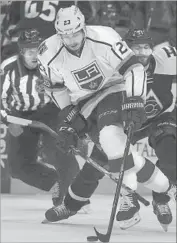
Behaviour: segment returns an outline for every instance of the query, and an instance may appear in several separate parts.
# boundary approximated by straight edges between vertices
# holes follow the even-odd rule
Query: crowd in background
[[[176,1],[57,1],[1,1],[1,56],[1,62],[8,57],[13,55],[18,51],[17,46],[17,39],[20,30],[30,28],[37,28],[40,32],[44,39],[55,33],[54,25],[55,15],[59,8],[69,6],[73,4],[77,5],[81,10],[85,16],[87,25],[100,25],[109,26],[113,28],[123,37],[129,28],[143,28],[147,29],[151,32],[155,45],[168,41],[172,45],[176,46]]]
[[[60,5],[56,8],[64,7],[73,4],[73,3],[79,6],[85,16],[87,25],[101,25],[110,26],[117,30],[122,37],[130,27],[137,28],[143,28],[148,29],[152,34],[155,44],[158,44],[167,41],[176,46],[176,1],[106,1],[58,1]],[[1,60],[7,57],[14,52],[16,39],[19,29],[30,27],[37,27],[45,38],[53,34],[54,29],[50,28],[46,31],[44,25],[40,23],[40,18],[37,11],[33,8],[37,2],[38,6],[44,3],[41,1],[1,1],[1,19],[2,23],[1,34],[1,46],[3,46]],[[30,2],[29,7],[33,5],[30,10],[32,15],[31,18],[35,19],[36,22],[24,21],[24,14],[21,13],[22,6],[26,2]],[[49,1],[51,3],[50,9],[52,5],[52,2],[56,5],[56,1]],[[46,7],[46,15],[47,11],[47,4]]]

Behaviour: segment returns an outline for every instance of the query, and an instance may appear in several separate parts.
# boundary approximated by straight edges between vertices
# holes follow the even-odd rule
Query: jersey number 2
[[[125,47],[126,46],[122,44],[124,43],[118,42],[117,41],[116,45],[119,49],[119,51],[122,55],[126,53],[128,49]]]

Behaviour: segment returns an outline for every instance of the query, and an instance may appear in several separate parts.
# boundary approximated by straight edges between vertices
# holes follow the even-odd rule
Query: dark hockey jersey
[[[154,51],[151,58],[149,67],[147,70],[147,98],[146,105],[145,107],[148,120],[153,118],[157,116],[168,109],[172,104],[174,100],[173,97],[172,90],[171,92],[173,80],[175,79],[176,75],[176,59],[177,53],[175,48],[173,47],[165,46],[167,47],[160,47]]]

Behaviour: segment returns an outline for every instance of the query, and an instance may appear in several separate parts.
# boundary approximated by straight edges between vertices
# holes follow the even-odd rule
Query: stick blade
[[[109,242],[110,238],[110,234],[106,233],[108,234],[102,234],[97,231],[95,227],[94,228],[95,232],[99,240],[99,241],[104,242]]]

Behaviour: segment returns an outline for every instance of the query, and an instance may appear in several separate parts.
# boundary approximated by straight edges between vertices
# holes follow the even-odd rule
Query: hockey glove
[[[141,97],[135,96],[134,97],[130,97],[126,98],[122,105],[122,119],[124,126],[124,131],[126,132],[130,123],[133,122],[134,124],[134,129],[135,131],[141,128],[142,125],[146,120],[147,119],[145,110],[144,105],[143,99]]]
[[[78,106],[70,105],[66,107],[59,112],[58,120],[59,124],[62,123],[63,123],[63,121],[72,127],[76,132],[80,138],[86,134],[88,130],[87,126],[87,122],[83,116],[80,113]]]
[[[20,125],[16,124],[9,123],[7,120],[7,115],[8,115],[6,111],[5,110],[1,110],[1,122],[3,122],[7,127],[8,125],[8,130],[12,136],[16,137],[20,136],[23,132],[23,129]]]
[[[1,116],[1,122],[5,124],[6,125],[10,124],[7,122],[7,115],[8,115],[6,111],[5,110],[1,110],[0,112]]]
[[[22,126],[18,125],[19,124],[14,124],[10,123],[8,126],[8,130],[12,136],[16,137],[20,136],[23,132],[23,130]]]
[[[72,152],[72,149],[73,147],[76,148],[78,143],[79,138],[76,132],[69,124],[65,123],[57,129],[58,136],[57,143],[57,147],[63,152],[68,154],[68,153]]]
[[[59,138],[57,142],[58,146],[63,152],[68,153],[72,151],[70,150],[74,147],[76,148],[80,139],[82,139],[84,137],[87,130],[87,123],[83,116],[80,114],[79,109],[78,107],[73,105],[69,105],[59,112],[58,121],[59,121],[59,125],[57,130],[58,132]]]

